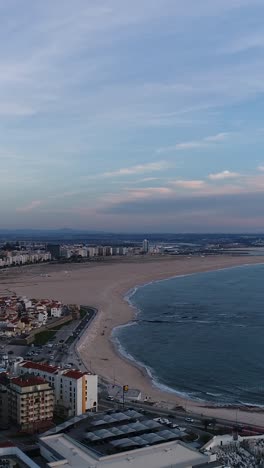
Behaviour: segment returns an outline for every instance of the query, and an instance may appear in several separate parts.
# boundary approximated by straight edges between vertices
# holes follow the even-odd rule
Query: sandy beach
[[[214,407],[179,398],[176,394],[163,392],[154,386],[144,370],[135,366],[129,361],[120,356],[113,345],[110,338],[113,328],[119,325],[127,323],[134,319],[134,311],[124,299],[124,295],[132,288],[150,282],[177,276],[220,269],[247,264],[264,263],[264,257],[222,256],[203,257],[188,257],[164,258],[148,261],[143,260],[102,263],[92,263],[76,265],[47,265],[23,268],[0,273],[0,289],[14,291],[19,295],[40,298],[52,298],[60,300],[66,303],[74,303],[95,306],[98,310],[98,314],[86,334],[81,340],[79,351],[83,360],[87,367],[110,382],[115,382],[122,385],[127,384],[132,388],[141,389],[143,399],[145,396],[165,407],[180,405],[196,413],[256,424],[264,426],[264,412],[257,409],[248,410]]]

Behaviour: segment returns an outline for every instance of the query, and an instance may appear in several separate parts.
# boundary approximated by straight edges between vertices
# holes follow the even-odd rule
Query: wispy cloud
[[[209,174],[208,177],[211,180],[220,180],[231,179],[241,177],[241,174],[227,170],[224,170],[224,171],[217,173]]]
[[[17,211],[23,213],[31,212],[32,211],[39,207],[42,203],[42,201],[40,200],[33,200],[28,204],[24,206],[20,207],[17,208]]]
[[[178,180],[171,182],[174,186],[182,187],[182,188],[186,189],[199,190],[203,188],[205,183],[203,180]]]
[[[161,179],[157,177],[146,177],[141,179],[140,179],[137,181],[136,182],[140,183],[151,182],[156,181]]]
[[[246,52],[253,49],[263,49],[264,47],[264,38],[263,31],[258,31],[260,32],[255,32],[252,34],[240,36],[229,43],[227,47],[225,47],[223,51],[224,53],[233,54],[239,53]]]
[[[159,171],[163,171],[172,167],[172,164],[166,161],[157,161],[159,162],[154,162],[142,164],[139,164],[134,166],[123,168],[121,168],[117,170],[109,172],[104,172],[101,176],[101,177],[106,178],[118,177],[123,176],[128,176],[137,174],[141,174],[154,172]]]
[[[259,171],[263,172],[264,170],[264,165],[259,165],[258,168]]]
[[[215,135],[205,137],[199,140],[190,141],[179,143],[173,146],[170,146],[158,148],[157,153],[164,153],[174,151],[180,151],[198,149],[206,147],[210,145],[210,144],[222,142],[226,140],[230,134],[230,133],[226,132],[222,132]]]

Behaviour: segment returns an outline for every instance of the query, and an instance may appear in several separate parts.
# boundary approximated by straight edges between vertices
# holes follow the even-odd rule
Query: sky
[[[25,0],[0,0],[0,228],[67,228],[127,232],[264,232],[264,33],[263,28],[264,0],[117,0]]]

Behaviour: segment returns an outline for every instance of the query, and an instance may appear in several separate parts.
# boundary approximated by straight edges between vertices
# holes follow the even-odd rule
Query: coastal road
[[[96,309],[88,306],[81,306],[81,310],[86,310],[86,315],[80,320],[74,321],[70,332],[65,334],[64,327],[59,330],[54,341],[54,358],[52,362],[54,364],[62,366],[65,365],[70,365],[74,368],[77,368],[83,371],[87,370],[84,365],[81,359],[77,350],[78,342],[82,336],[87,330],[96,315],[97,311]]]
[[[182,424],[186,427],[194,428],[198,426],[199,427],[204,427],[204,421],[214,421],[214,426],[218,428],[227,428],[232,430],[235,427],[241,430],[245,429],[254,433],[264,433],[264,428],[251,424],[242,424],[236,420],[232,421],[222,418],[218,418],[208,417],[204,415],[188,412],[173,410],[169,410],[155,406],[148,405],[142,402],[125,402],[125,406],[146,411],[148,413],[152,414],[156,416],[163,416],[176,419],[177,423]],[[122,407],[122,402],[111,402],[104,398],[100,398],[99,406],[100,408],[100,404],[113,408]],[[186,421],[187,418],[193,419],[193,422]]]

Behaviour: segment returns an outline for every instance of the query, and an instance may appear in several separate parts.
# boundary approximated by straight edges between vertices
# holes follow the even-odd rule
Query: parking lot
[[[11,357],[21,356],[25,359],[31,360],[37,362],[47,362],[51,365],[69,368],[76,368],[84,371],[86,370],[75,348],[77,342],[81,335],[89,325],[96,313],[95,309],[85,308],[86,313],[81,320],[73,320],[59,328],[51,339],[43,345],[18,346],[5,343],[0,344],[0,354]]]

